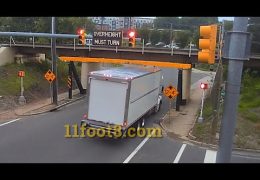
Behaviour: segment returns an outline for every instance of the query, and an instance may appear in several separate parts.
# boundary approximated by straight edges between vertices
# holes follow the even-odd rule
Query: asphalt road
[[[64,124],[79,124],[80,120],[85,112],[86,108],[86,99],[83,99],[67,106],[57,111],[44,114],[27,117],[5,124],[0,124],[0,163],[16,162],[20,163],[29,162],[68,163],[120,163],[124,162],[135,163],[174,163],[194,163],[213,162],[216,152],[210,150],[187,144],[177,140],[171,139],[167,137],[146,139],[142,138],[113,139],[105,138],[64,138],[65,132]],[[260,162],[260,156],[237,153],[232,156],[232,162]],[[163,69],[164,81],[165,86],[170,83],[175,87],[177,84],[177,70],[173,69]],[[150,127],[160,119],[166,112],[168,108],[168,102],[164,99],[161,111],[155,115],[151,116],[147,121],[146,127]],[[192,76],[192,83],[204,77],[204,74],[194,74]]]

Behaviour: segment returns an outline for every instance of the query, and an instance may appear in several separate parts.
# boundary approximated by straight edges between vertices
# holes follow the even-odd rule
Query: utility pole
[[[58,105],[58,96],[57,98],[58,92],[57,93],[58,87],[58,83],[57,78],[58,78],[57,71],[57,67],[56,50],[56,38],[52,37],[51,40],[51,48],[52,64],[52,71],[55,75],[56,77],[53,81],[52,83],[53,95],[53,103],[56,105]],[[56,29],[55,28],[55,17],[52,17],[52,34],[55,34]]]
[[[172,46],[172,25],[174,24],[170,23],[171,27],[170,32],[170,43]]]
[[[103,29],[103,25],[104,17],[101,17],[101,32]]]
[[[226,56],[229,60],[228,71],[228,77],[226,86],[226,90],[224,106],[224,111],[223,118],[221,124],[219,149],[217,153],[217,157],[216,162],[219,163],[226,163],[230,162],[232,150],[233,138],[235,129],[237,114],[237,108],[239,100],[241,81],[242,72],[243,66],[243,61],[249,59],[249,53],[248,49],[250,49],[247,44],[248,43],[250,47],[250,43],[248,40],[250,35],[247,31],[248,17],[235,17],[234,20],[233,31],[228,34],[231,35],[225,38],[224,57]],[[228,49],[225,50],[226,46]]]
[[[131,17],[129,17],[129,29],[133,28],[132,27],[131,22]]]
[[[201,106],[200,115],[198,119],[198,122],[201,123],[202,123],[204,118],[203,117],[203,111],[204,103],[205,93],[205,89],[202,89],[202,95]]]

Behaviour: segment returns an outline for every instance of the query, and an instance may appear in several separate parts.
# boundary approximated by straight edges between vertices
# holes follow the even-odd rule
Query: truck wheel
[[[141,126],[141,124],[140,120],[136,122],[136,132],[140,130]]]
[[[140,120],[140,124],[142,128],[143,127],[145,126],[145,118],[142,118],[142,120]]]
[[[156,113],[160,111],[161,105],[161,100],[160,103],[156,105],[154,110],[155,112]]]
[[[123,131],[122,130],[122,134],[121,139],[126,139],[127,137],[127,130]]]

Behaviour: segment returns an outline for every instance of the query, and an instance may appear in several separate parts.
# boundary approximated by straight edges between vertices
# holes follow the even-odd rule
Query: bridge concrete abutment
[[[88,77],[89,72],[99,70],[101,69],[101,63],[82,63],[81,74],[81,82],[83,89],[87,89]]]
[[[192,68],[188,69],[183,69],[183,77],[182,81],[183,79],[182,88],[182,104],[184,105],[189,102],[190,98],[191,81],[191,76]]]
[[[0,50],[0,66],[3,66],[7,64],[13,63],[15,58],[14,59],[15,55],[16,52],[14,48],[6,47],[1,47]]]

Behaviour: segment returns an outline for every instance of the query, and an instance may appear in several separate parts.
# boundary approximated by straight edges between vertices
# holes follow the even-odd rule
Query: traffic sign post
[[[45,75],[46,76],[44,76],[47,81],[48,79],[48,81],[50,84],[50,92],[51,98],[51,102],[52,104],[54,100],[53,99],[52,83],[53,81],[56,77],[54,73],[50,70],[48,70]]]
[[[201,82],[200,87],[203,91],[202,90],[202,95],[201,106],[200,117],[198,118],[198,122],[201,123],[203,122],[203,112],[204,102],[205,94],[205,90],[208,89],[208,84],[204,83],[202,83]]]
[[[24,93],[23,78],[25,76],[25,72],[23,71],[19,71],[18,74],[19,78],[20,76],[20,80],[21,84],[20,82],[21,86],[21,94],[18,100],[20,105],[22,105],[26,104],[26,100],[23,94]]]
[[[163,92],[165,96],[169,98],[170,99],[169,104],[169,120],[170,122],[170,117],[171,103],[172,98],[173,99],[179,94],[177,90],[171,85],[170,85],[166,87]]]

